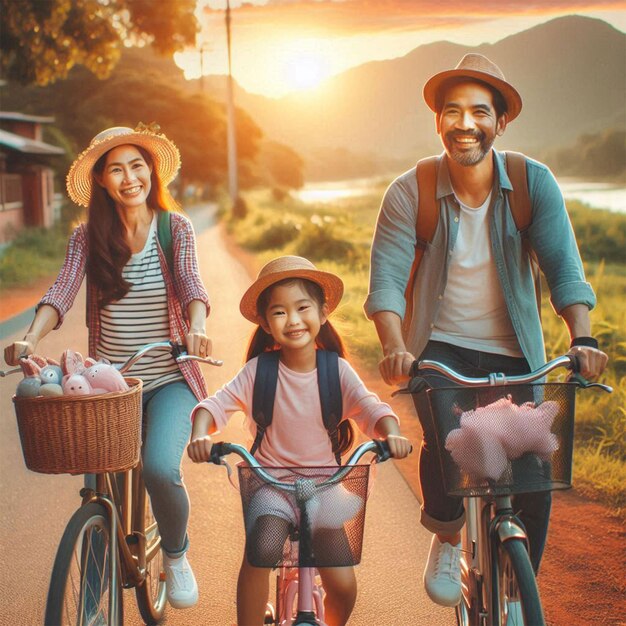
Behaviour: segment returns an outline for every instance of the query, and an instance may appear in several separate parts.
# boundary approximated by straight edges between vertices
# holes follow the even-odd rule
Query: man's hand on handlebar
[[[411,366],[416,358],[410,353],[406,351],[393,351],[386,355],[379,363],[379,370],[384,381],[390,385],[395,385],[404,382],[408,380]]]
[[[608,362],[608,357],[605,353],[598,349],[586,346],[573,346],[567,354],[573,356],[577,359],[580,374],[588,381],[596,381],[605,369]]]

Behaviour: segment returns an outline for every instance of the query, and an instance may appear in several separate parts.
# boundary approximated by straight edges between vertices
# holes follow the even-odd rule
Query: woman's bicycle
[[[60,541],[52,571],[45,612],[45,626],[120,626],[123,622],[123,588],[134,588],[139,611],[146,624],[157,624],[163,616],[166,605],[165,576],[161,552],[161,540],[143,481],[140,453],[141,445],[141,380],[128,378],[129,391],[102,395],[50,398],[14,399],[26,465],[32,470],[47,473],[90,474],[85,484],[96,483],[81,489],[82,504],[71,517]],[[145,345],[124,363],[115,367],[125,374],[146,354],[157,351],[170,351],[177,362],[193,360],[220,366],[222,361],[185,354],[182,347],[168,341]],[[60,441],[51,446],[42,442],[44,433],[30,431],[39,427],[49,428]]]
[[[526,530],[513,510],[511,496],[515,494],[571,488],[575,393],[578,388],[597,387],[611,393],[610,387],[596,383],[590,383],[574,374],[568,382],[545,382],[546,374],[563,367],[577,372],[576,358],[566,355],[553,360],[534,372],[518,376],[492,374],[486,378],[467,378],[438,362],[426,360],[417,363],[417,375],[411,379],[407,390],[412,393],[426,393],[431,408],[442,470],[448,495],[464,497],[466,520],[462,535],[461,574],[462,600],[456,611],[458,626],[543,626],[545,622],[537,584],[529,556]],[[427,374],[433,370],[449,379],[456,386],[432,387],[427,386]]]
[[[387,442],[374,440],[359,445],[344,465],[339,467],[311,467],[281,468],[263,467],[243,446],[224,442],[212,444],[211,462],[225,466],[224,456],[233,453],[238,454],[245,463],[238,465],[239,482],[246,533],[246,558],[254,567],[278,568],[275,605],[267,605],[265,623],[280,626],[324,626],[323,589],[316,568],[350,566],[360,563],[370,464],[357,464],[366,453],[375,453],[373,461],[382,462],[390,458]],[[273,514],[289,518],[289,535],[259,529],[256,521],[270,506]]]

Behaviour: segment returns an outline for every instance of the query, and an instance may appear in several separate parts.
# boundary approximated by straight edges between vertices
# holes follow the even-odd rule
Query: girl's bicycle
[[[577,388],[597,387],[611,393],[610,387],[596,383],[590,383],[574,374],[568,382],[545,382],[545,376],[559,367],[577,371],[575,358],[567,355],[553,360],[534,372],[519,376],[492,374],[486,378],[467,378],[438,362],[426,360],[417,363],[417,375],[410,380],[409,393],[426,393],[431,407],[443,476],[448,494],[464,498],[466,521],[462,536],[461,572],[462,600],[455,612],[459,626],[541,626],[545,623],[536,580],[529,557],[526,530],[513,509],[511,496],[515,494],[570,488],[571,484],[575,397]],[[430,388],[425,380],[428,370],[441,374],[457,385],[437,388]]]
[[[371,452],[375,454],[373,461],[382,462],[390,458],[388,446],[384,441],[373,440],[360,445],[342,467],[311,467],[277,468],[263,467],[243,446],[224,442],[212,444],[210,462],[228,467],[223,459],[226,454],[236,453],[245,462],[238,465],[239,482],[246,533],[246,557],[253,566],[278,568],[276,583],[276,602],[267,606],[265,623],[280,626],[324,626],[323,589],[316,568],[350,566],[360,563],[370,465],[356,464],[364,455]],[[290,523],[288,536],[258,530],[257,519],[268,511],[269,506],[272,514],[283,518]]]
[[[81,492],[82,504],[69,520],[58,548],[51,575],[44,622],[46,626],[120,626],[123,622],[122,588],[134,588],[139,611],[146,624],[157,624],[163,616],[166,605],[165,576],[161,552],[161,540],[142,478],[141,457],[141,383],[139,379],[128,378],[129,391],[92,396],[66,396],[55,398],[14,399],[26,465],[32,470],[46,473],[90,474]],[[151,351],[170,351],[177,362],[193,360],[220,366],[221,361],[186,354],[181,347],[169,341],[145,345],[124,363],[116,366],[122,374],[128,372],[136,362]],[[57,442],[46,441],[52,435]]]

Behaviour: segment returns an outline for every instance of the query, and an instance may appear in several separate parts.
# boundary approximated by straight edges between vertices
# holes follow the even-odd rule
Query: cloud
[[[246,2],[231,0],[230,5],[239,28],[270,28],[275,31],[288,30],[300,37],[356,35],[387,32],[403,32],[430,29],[446,29],[511,17],[550,17],[571,13],[610,11],[624,11],[626,4],[623,0],[449,0],[445,2],[438,0],[326,0],[254,0]],[[208,0],[205,16],[225,8],[225,0]]]

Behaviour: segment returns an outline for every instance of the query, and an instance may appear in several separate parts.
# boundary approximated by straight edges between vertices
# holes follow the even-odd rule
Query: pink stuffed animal
[[[86,369],[83,374],[90,384],[95,388],[103,389],[107,392],[121,391],[125,391],[129,389],[128,385],[121,374],[113,365],[102,362],[97,362]]]
[[[509,461],[517,459],[528,453],[536,454],[543,460],[549,460],[558,447],[558,437],[550,431],[558,409],[558,403],[551,401],[544,402],[537,406],[530,401],[519,406],[513,403],[511,397],[507,396],[498,400],[487,406],[464,412],[460,419],[460,428],[450,431],[446,439],[445,446],[458,466],[467,473],[478,477],[499,480],[507,469]]]

